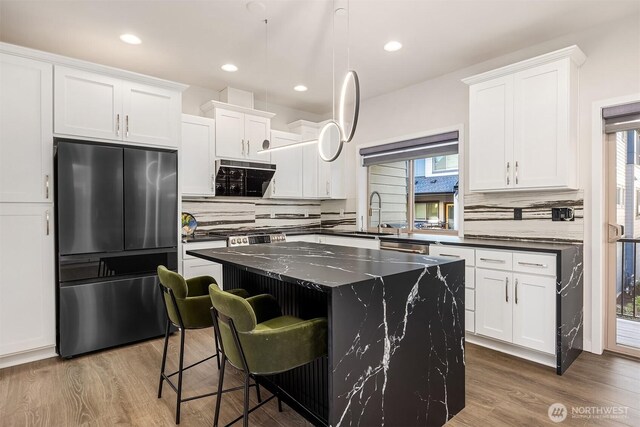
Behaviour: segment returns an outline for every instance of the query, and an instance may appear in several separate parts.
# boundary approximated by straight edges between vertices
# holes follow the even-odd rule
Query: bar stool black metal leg
[[[170,328],[170,323],[168,319],[167,320],[166,329],[164,341],[164,347],[162,360],[161,367],[161,371],[159,383],[158,394],[158,398],[161,398],[164,379],[164,375],[166,363],[169,336]]]
[[[256,390],[256,394],[258,402],[260,403],[262,402],[260,388],[259,384],[254,378]]]
[[[282,402],[279,393],[277,396],[278,410],[279,412],[283,412],[282,406]]]
[[[215,346],[216,356],[216,361],[218,370],[220,370],[221,366],[220,365],[220,352],[219,348],[218,337],[216,332],[214,328],[214,333],[213,331],[214,337]]]
[[[216,397],[216,406],[215,411],[214,422],[213,426],[216,427],[218,426],[220,408],[221,406],[221,401],[223,386],[224,375],[226,362],[226,358],[223,352],[221,355],[222,359],[221,366],[219,373],[218,389]]]
[[[180,413],[181,399],[182,383],[183,369],[184,351],[185,331],[183,327],[180,330],[181,333],[180,338],[180,351],[179,360],[178,383],[177,389],[176,412],[176,424],[180,424]]]
[[[243,427],[248,427],[248,421],[249,413],[248,415],[249,407],[249,382],[250,378],[249,373],[245,374],[244,389],[244,394],[243,417]]]

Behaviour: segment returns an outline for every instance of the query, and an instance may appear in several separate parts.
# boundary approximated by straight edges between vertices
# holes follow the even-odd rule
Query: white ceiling
[[[260,16],[250,13],[246,7],[247,0],[171,1],[130,0],[120,1],[0,0],[0,40],[185,83],[218,90],[228,86],[254,91],[258,99],[264,99],[265,75],[265,26]],[[364,98],[379,95],[547,40],[638,12],[640,3],[636,0],[501,0],[458,1],[454,0],[350,0],[350,64],[359,72]],[[269,21],[269,45],[268,76],[269,102],[323,114],[331,109],[332,0],[261,0],[266,5]],[[336,62],[338,70],[345,70],[347,16],[336,16],[335,32],[337,41]],[[136,46],[126,45],[119,40],[119,35],[128,32],[138,35],[144,43]],[[391,39],[403,42],[403,50],[388,54],[381,47]],[[219,66],[229,62],[239,66],[238,73],[226,73]],[[308,92],[299,93],[292,90],[296,84],[308,85]],[[346,0],[337,0],[337,6],[346,6]]]

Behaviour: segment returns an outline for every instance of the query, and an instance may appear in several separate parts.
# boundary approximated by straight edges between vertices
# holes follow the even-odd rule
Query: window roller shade
[[[632,130],[640,128],[640,103],[631,103],[622,105],[604,108],[602,111],[602,116],[605,122],[605,133],[614,133],[624,131]]]
[[[364,166],[412,159],[417,158],[423,158],[454,154],[458,154],[458,141],[459,135],[458,130],[446,133],[391,143],[373,147],[360,148],[359,153],[363,158],[362,162]]]

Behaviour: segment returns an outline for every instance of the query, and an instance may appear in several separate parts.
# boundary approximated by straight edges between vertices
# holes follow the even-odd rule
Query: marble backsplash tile
[[[202,198],[184,198],[182,204],[182,211],[192,213],[198,222],[197,233],[220,232],[234,230],[264,230],[290,228],[317,228],[321,226],[321,201],[260,199],[215,198],[200,197]]]
[[[551,241],[581,243],[584,237],[584,195],[582,190],[574,191],[502,193],[471,193],[465,194],[464,219],[464,231],[465,237],[483,238]],[[574,209],[575,221],[551,221],[551,209],[555,207],[570,207]],[[522,220],[514,220],[514,208],[522,208],[523,213]]]

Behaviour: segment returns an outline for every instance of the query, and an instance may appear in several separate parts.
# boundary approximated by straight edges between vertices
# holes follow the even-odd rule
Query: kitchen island
[[[244,287],[251,294],[269,293],[279,301],[284,313],[306,319],[326,315],[329,324],[327,356],[291,372],[264,378],[263,386],[272,390],[277,386],[286,393],[283,400],[314,424],[335,426],[356,425],[430,426],[443,424],[461,410],[465,403],[464,320],[464,261],[420,255],[310,243],[295,242],[188,251],[189,255],[223,264],[224,288]]]

